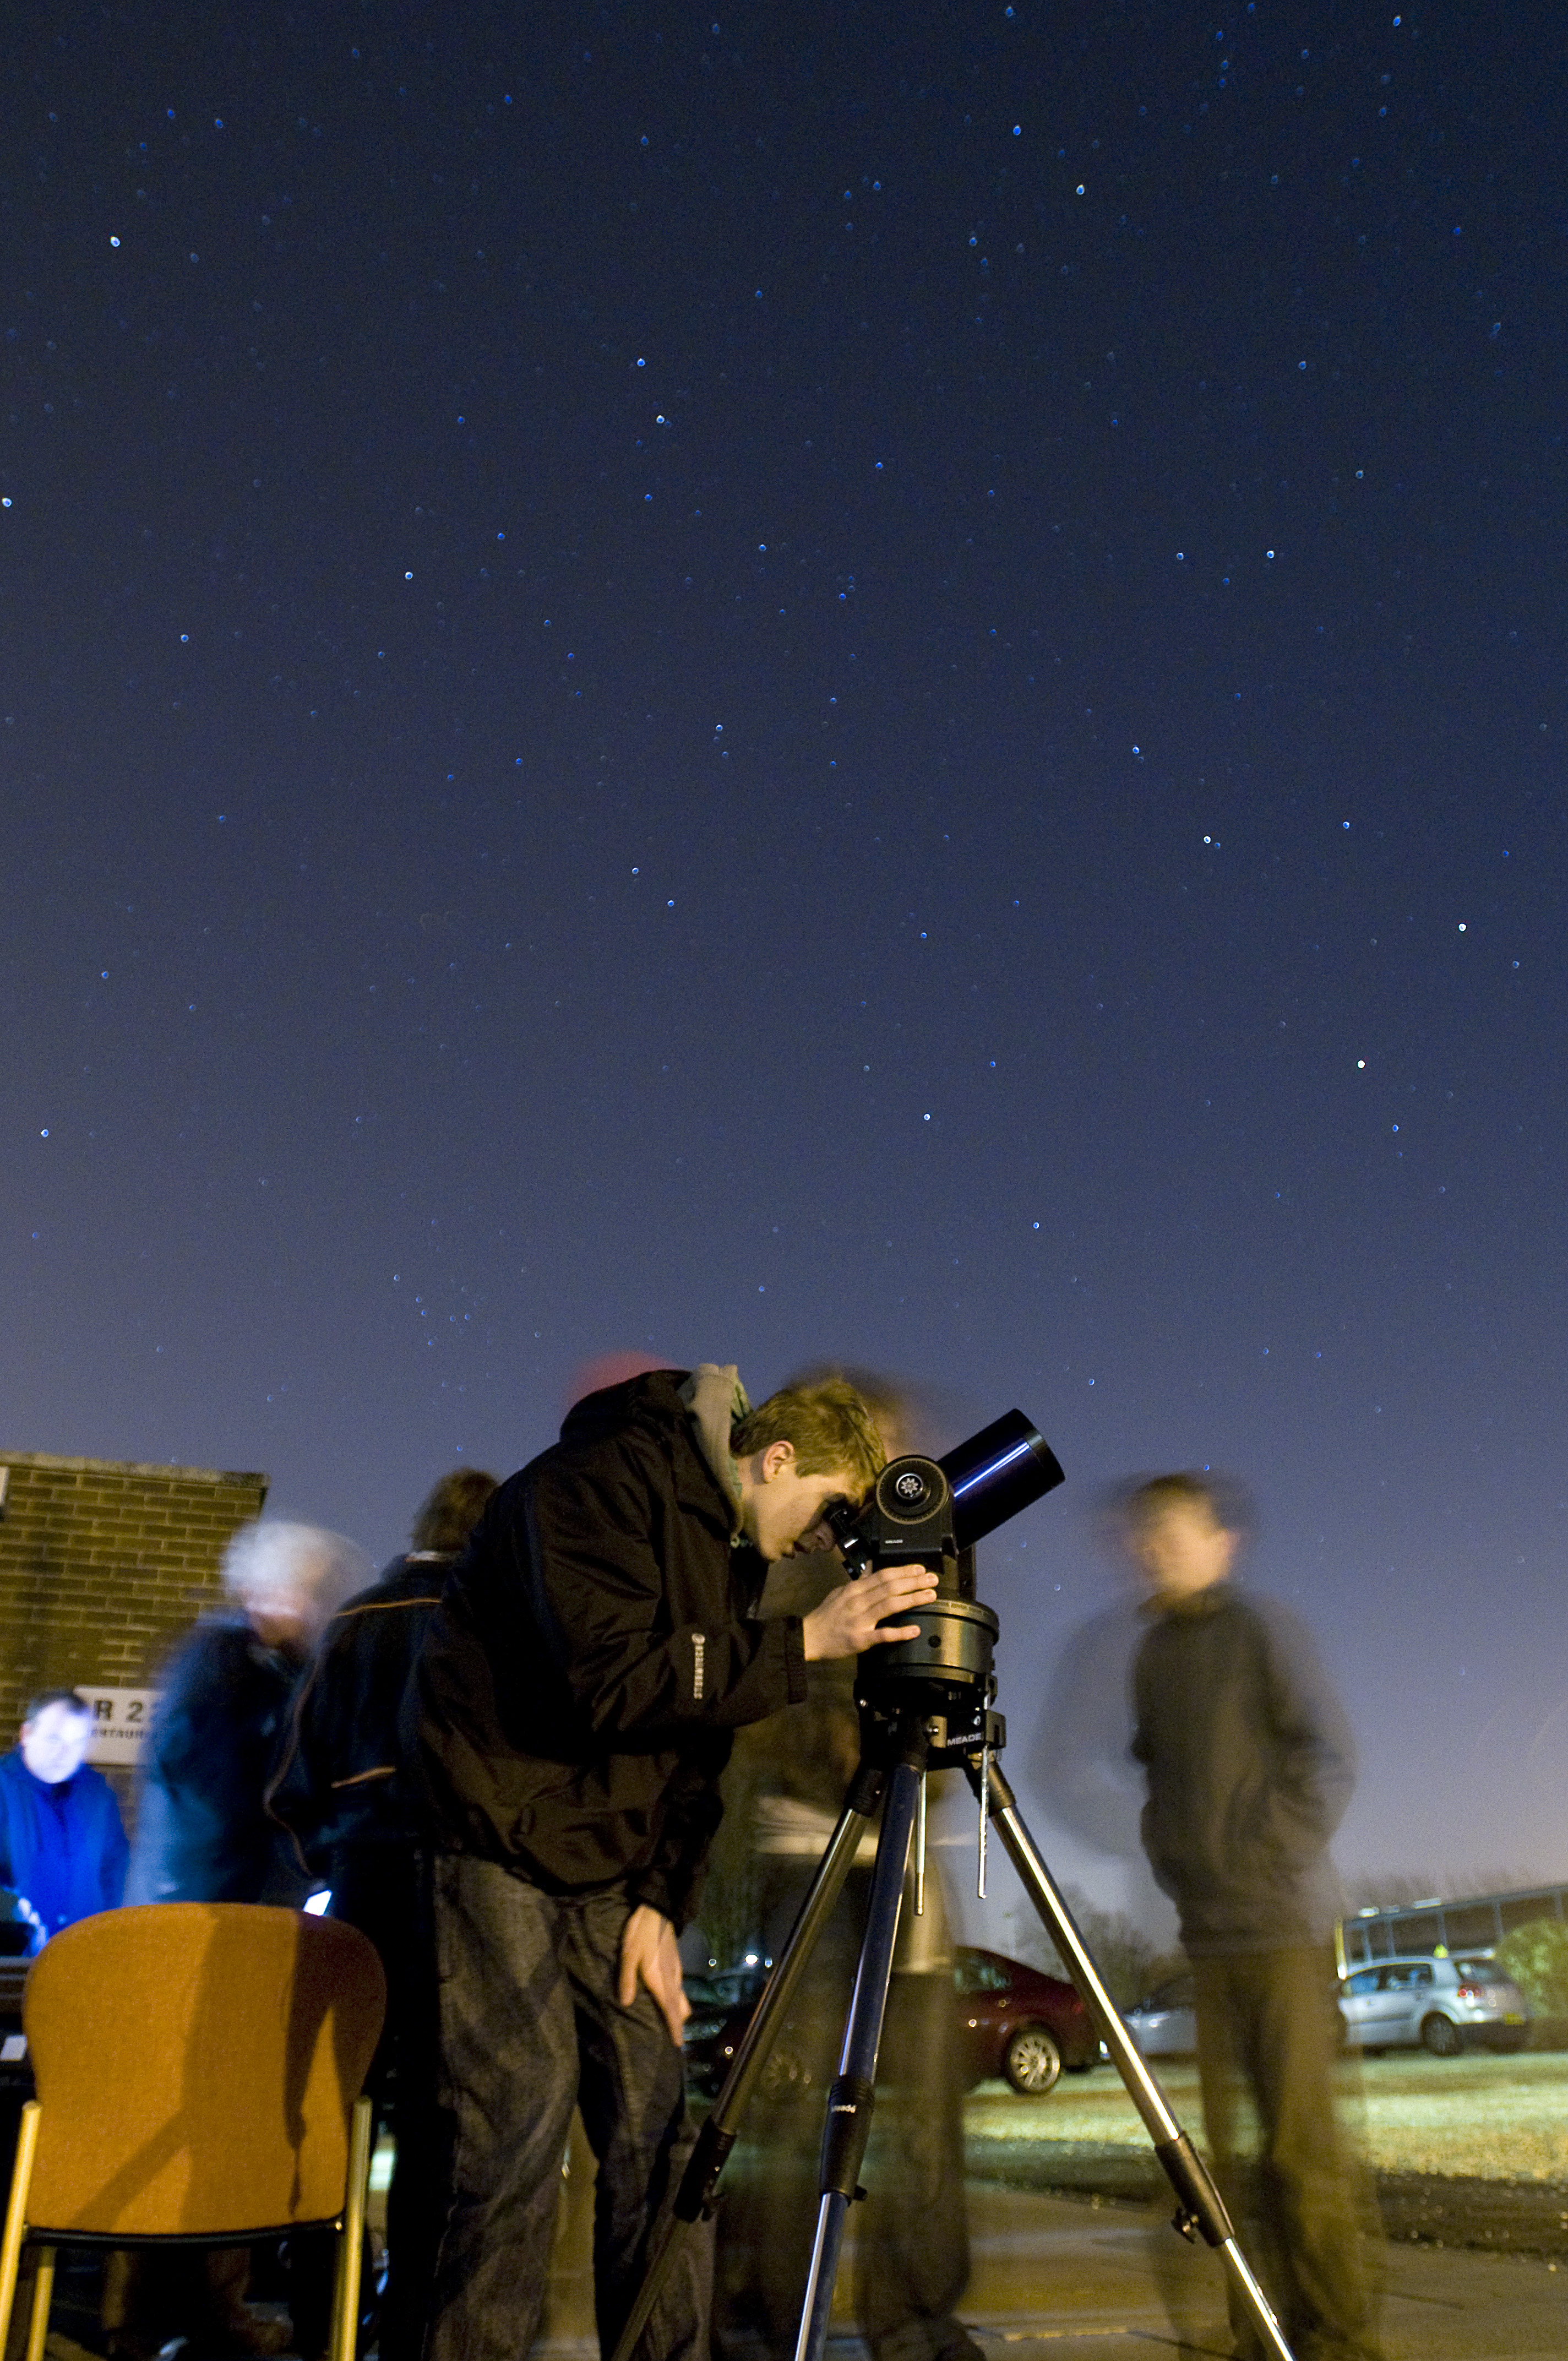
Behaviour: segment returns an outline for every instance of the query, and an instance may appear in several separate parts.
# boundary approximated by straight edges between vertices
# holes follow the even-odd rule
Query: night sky
[[[12,16],[0,147],[3,1273],[5,1447],[269,1471],[272,1510],[338,1526],[384,1558],[434,1475],[461,1458],[507,1472],[551,1439],[577,1367],[610,1350],[736,1360],[758,1398],[802,1362],[839,1355],[936,1389],[950,1440],[1017,1402],[1046,1430],[1069,1483],[988,1546],[1015,1776],[1064,1868],[1113,1900],[1117,1872],[1048,1824],[1031,1774],[1047,1680],[1068,1635],[1117,1595],[1091,1533],[1101,1488],[1131,1470],[1212,1462],[1248,1479],[1262,1510],[1255,1570],[1318,1633],[1365,1749],[1343,1866],[1442,1877],[1568,1874],[1568,1599],[1564,1596],[1564,463],[1568,112],[1560,12],[1329,6],[764,5],[91,5],[55,0]]]

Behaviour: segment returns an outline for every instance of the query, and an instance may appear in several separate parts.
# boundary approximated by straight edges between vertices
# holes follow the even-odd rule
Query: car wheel
[[[1381,2059],[1386,2054],[1385,2047],[1381,2045],[1363,2046],[1361,2052],[1363,2058],[1370,2059]]]
[[[1436,2057],[1450,2058],[1459,2055],[1463,2045],[1458,2028],[1442,2013],[1433,2013],[1423,2021],[1420,2030],[1421,2044],[1429,2053]]]
[[[1055,2041],[1044,2026],[1031,2025],[1019,2027],[1009,2039],[1003,2061],[1004,2077],[1014,2091],[1028,2095],[1042,2095],[1053,2089],[1061,2072],[1061,2056]]]

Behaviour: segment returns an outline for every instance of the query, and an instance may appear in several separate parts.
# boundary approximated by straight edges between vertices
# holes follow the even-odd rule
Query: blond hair
[[[415,1550],[445,1554],[462,1551],[491,1495],[499,1488],[496,1477],[485,1471],[463,1466],[439,1478],[417,1511],[410,1533]]]
[[[886,1460],[886,1453],[873,1412],[853,1384],[838,1377],[784,1387],[731,1425],[730,1450],[735,1458],[746,1458],[781,1440],[793,1444],[797,1470],[802,1476],[845,1472],[858,1495],[869,1489]]]

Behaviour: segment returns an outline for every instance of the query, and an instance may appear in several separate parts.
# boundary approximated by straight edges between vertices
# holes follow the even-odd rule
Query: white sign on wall
[[[78,1684],[78,1693],[93,1710],[86,1759],[94,1764],[116,1763],[128,1766],[136,1762],[150,1724],[159,1692],[150,1689],[117,1687],[92,1687]]]

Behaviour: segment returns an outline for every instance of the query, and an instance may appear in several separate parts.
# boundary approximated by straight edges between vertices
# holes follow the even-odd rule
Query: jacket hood
[[[751,1408],[735,1367],[702,1364],[691,1372],[675,1369],[650,1372],[586,1397],[570,1410],[562,1428],[561,1444],[573,1448],[634,1427],[667,1439],[683,1433],[725,1498],[733,1535],[740,1531],[740,1486],[728,1447],[730,1423]]]
[[[688,1373],[674,1368],[651,1372],[587,1395],[572,1407],[562,1424],[561,1444],[575,1446],[595,1442],[631,1426],[664,1433],[685,1423],[686,1411],[679,1390]]]

